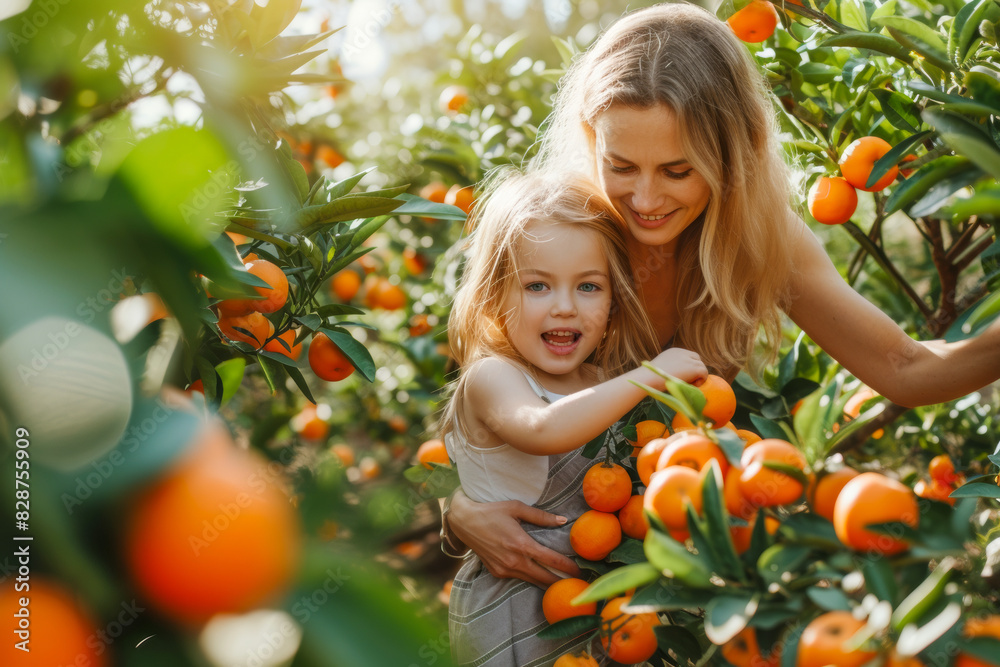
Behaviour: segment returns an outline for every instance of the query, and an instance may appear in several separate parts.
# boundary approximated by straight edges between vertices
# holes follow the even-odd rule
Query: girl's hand
[[[671,375],[690,384],[696,384],[706,379],[708,374],[707,368],[697,353],[681,348],[673,347],[659,354],[652,362],[654,366]]]
[[[527,534],[520,525],[521,521],[541,526],[559,526],[565,524],[566,519],[516,501],[480,503],[471,500],[459,489],[453,497],[445,529],[450,531],[476,554],[490,573],[497,578],[517,578],[544,588],[561,578],[543,566],[548,566],[576,577],[582,576],[580,570],[572,560],[538,543]]]

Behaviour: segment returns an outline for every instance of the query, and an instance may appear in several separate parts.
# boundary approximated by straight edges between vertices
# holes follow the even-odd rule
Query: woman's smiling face
[[[706,209],[710,195],[710,187],[685,156],[675,114],[665,104],[643,109],[613,106],[601,113],[594,124],[596,157],[600,184],[609,198],[627,222],[630,232],[637,241],[650,246],[668,245],[674,247],[680,234]]]

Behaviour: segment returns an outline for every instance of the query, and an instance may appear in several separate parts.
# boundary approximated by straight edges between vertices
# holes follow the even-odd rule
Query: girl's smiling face
[[[710,187],[683,153],[676,114],[663,104],[643,109],[613,106],[601,113],[594,124],[596,157],[600,184],[609,198],[627,222],[631,235],[644,245],[675,247],[679,235],[706,209],[710,196]]]
[[[517,275],[504,304],[505,322],[508,336],[515,349],[545,376],[562,376],[575,373],[600,343],[608,324],[612,299],[608,265],[597,232],[570,224],[546,224],[530,223],[516,251]]]

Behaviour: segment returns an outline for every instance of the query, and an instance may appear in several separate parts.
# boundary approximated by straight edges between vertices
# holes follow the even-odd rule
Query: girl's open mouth
[[[541,337],[547,348],[555,354],[563,355],[568,354],[576,348],[582,336],[581,332],[569,329],[563,330],[554,330],[543,333]]]

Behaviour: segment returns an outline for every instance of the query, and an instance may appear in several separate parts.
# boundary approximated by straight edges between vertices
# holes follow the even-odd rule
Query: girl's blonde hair
[[[764,80],[747,51],[725,23],[700,7],[682,4],[664,4],[636,11],[615,22],[568,70],[555,101],[550,126],[530,170],[573,169],[597,178],[594,124],[602,112],[615,105],[643,109],[665,104],[676,115],[685,157],[708,184],[711,194],[706,210],[679,238],[677,305],[681,316],[673,343],[698,352],[709,366],[730,377],[742,366],[758,373],[761,360],[753,357],[757,336],[762,327],[772,356],[777,353],[781,330],[781,309],[786,306],[792,266],[791,246],[786,241],[790,194],[788,174],[777,140],[775,116]]]
[[[595,232],[607,261],[612,302],[606,334],[589,359],[603,376],[611,377],[630,370],[659,352],[656,334],[635,290],[627,246],[627,228],[621,217],[596,184],[578,174],[525,174],[506,168],[493,173],[485,182],[470,221],[474,229],[463,274],[448,321],[448,334],[451,353],[462,370],[452,389],[452,396],[441,420],[442,435],[452,430],[456,419],[463,426],[461,403],[467,378],[466,370],[478,361],[490,357],[502,357],[532,374],[532,366],[510,343],[506,327],[510,313],[503,311],[510,292],[518,288],[518,250],[523,240],[532,233],[527,229],[531,223],[569,225]]]

